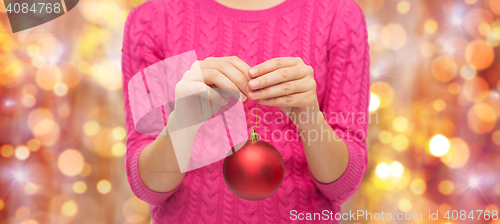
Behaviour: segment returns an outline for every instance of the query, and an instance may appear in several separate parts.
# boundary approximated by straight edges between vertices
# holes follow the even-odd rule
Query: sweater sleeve
[[[134,194],[140,199],[154,206],[158,205],[165,201],[178,190],[177,189],[166,193],[160,193],[150,190],[143,182],[139,174],[138,165],[139,156],[145,146],[155,140],[157,136],[148,135],[144,135],[136,131],[131,112],[130,101],[128,93],[128,83],[132,77],[143,69],[163,59],[162,52],[158,46],[159,35],[157,29],[152,27],[158,27],[158,22],[157,17],[158,1],[148,1],[132,10],[127,19],[125,26],[124,36],[122,50],[122,60],[123,90],[127,135],[126,170],[128,181]]]
[[[340,8],[331,32],[329,41],[328,64],[328,88],[321,108],[327,122],[346,145],[349,153],[349,162],[348,167],[342,176],[331,184],[325,184],[315,181],[316,185],[321,192],[334,203],[340,205],[349,199],[357,190],[366,171],[367,163],[366,137],[367,133],[369,94],[369,51],[365,18],[359,6],[352,0],[347,0],[344,7]]]

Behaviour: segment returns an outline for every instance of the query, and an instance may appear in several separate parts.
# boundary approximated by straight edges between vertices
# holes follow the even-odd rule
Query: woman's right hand
[[[243,102],[247,99],[247,84],[250,79],[248,72],[250,66],[238,57],[234,56],[228,57],[209,57],[202,61],[197,61],[193,63],[190,70],[185,72],[181,80],[176,84],[175,91],[175,108],[172,114],[175,119],[173,120],[169,118],[169,130],[172,131],[181,129],[191,125],[200,124],[207,120],[223,106],[227,104],[227,99],[231,96]],[[211,88],[216,86],[218,89]]]
[[[237,56],[230,56],[228,57],[209,57],[202,61],[198,61],[193,64],[190,70],[185,73],[181,81],[176,85],[176,98],[179,93],[181,97],[194,93],[205,91],[209,88],[215,86],[222,89],[225,88],[236,90],[240,93],[239,99],[242,101],[246,100],[246,96],[248,93],[246,89],[247,84],[250,79],[248,72],[251,67]],[[202,74],[198,74],[200,70]]]

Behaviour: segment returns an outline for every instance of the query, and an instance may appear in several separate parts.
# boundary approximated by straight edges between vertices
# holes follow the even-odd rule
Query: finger
[[[294,80],[278,84],[265,88],[255,91],[251,91],[249,95],[250,98],[254,100],[268,99],[292,94],[305,92],[310,89],[309,85],[306,82],[308,81],[301,79],[299,80]]]
[[[227,105],[227,99],[206,84],[202,82],[192,81],[186,80],[182,80],[176,84],[176,100],[182,100],[187,99],[187,97],[195,96],[199,96],[215,104],[222,106]]]
[[[253,67],[249,70],[249,73],[250,77],[254,78],[263,75],[281,68],[290,67],[294,66],[302,62],[302,59],[298,58],[285,57],[281,57],[279,58],[275,58],[271,59]]]
[[[249,90],[256,90],[271,86],[288,81],[302,79],[305,75],[305,73],[298,71],[297,67],[285,67],[287,68],[282,68],[271,72],[264,75],[251,80],[248,83]]]
[[[249,71],[251,67],[245,62],[238,57],[236,56],[232,56],[228,57],[222,57],[221,59],[225,60],[229,62],[234,66],[249,80],[251,79],[248,72]]]
[[[297,93],[289,95],[272,98],[263,100],[259,100],[258,103],[262,105],[276,107],[298,107],[307,106],[309,96],[308,98],[307,92],[303,92],[305,93]]]
[[[229,78],[239,89],[243,93],[247,94],[246,88],[248,80],[244,74],[229,62],[224,60],[220,60],[215,58],[207,58],[206,60],[200,63],[201,70],[202,69],[215,69],[219,70],[222,74]]]
[[[208,85],[215,85],[220,88],[225,89],[223,88],[232,89],[236,91],[230,91],[231,95],[242,102],[246,100],[246,98],[245,94],[241,93],[240,89],[236,86],[234,82],[232,81],[226,76],[216,69],[204,69],[202,71],[204,82]]]

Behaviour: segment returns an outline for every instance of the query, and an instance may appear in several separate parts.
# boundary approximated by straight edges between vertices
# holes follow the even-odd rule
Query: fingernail
[[[259,100],[259,102],[266,102],[268,100],[266,99],[261,99],[263,100]]]
[[[240,100],[241,102],[245,102],[247,99],[246,95],[240,92]]]
[[[250,94],[252,97],[253,98],[257,98],[260,94],[260,92],[256,91],[258,92],[250,92]]]
[[[258,70],[258,69],[254,67],[255,68],[251,68],[249,71],[249,72],[251,76],[255,76],[257,74]]]
[[[259,87],[260,81],[255,79],[256,80],[251,80],[249,83],[250,87],[252,87],[252,89],[257,89]]]
[[[222,105],[227,105],[228,101],[226,99],[222,98],[221,97],[221,101]]]
[[[249,92],[251,91],[248,85],[246,87],[246,91]]]

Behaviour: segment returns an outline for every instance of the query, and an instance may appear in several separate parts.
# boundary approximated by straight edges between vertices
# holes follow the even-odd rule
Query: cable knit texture
[[[369,93],[369,59],[365,18],[357,4],[351,0],[288,0],[270,9],[253,11],[231,9],[211,0],[153,0],[140,5],[131,12],[126,22],[122,53],[123,88],[127,126],[127,152],[126,159],[128,180],[135,195],[150,204],[153,223],[290,223],[294,217],[290,212],[294,210],[300,213],[320,213],[324,210],[339,212],[341,205],[355,193],[363,178],[367,166],[366,137],[367,132]],[[200,61],[208,57],[237,56],[252,66],[275,57],[299,57],[314,68],[319,103],[327,121],[345,143],[349,151],[349,165],[342,177],[330,184],[323,184],[316,181],[309,170],[302,145],[295,127],[286,117],[280,122],[278,108],[259,106],[259,113],[272,112],[266,119],[274,121],[269,124],[261,122],[257,129],[263,139],[275,146],[283,157],[286,169],[283,183],[277,192],[267,199],[259,201],[249,201],[238,198],[226,187],[222,174],[222,161],[188,172],[182,182],[175,190],[165,193],[153,192],[143,183],[138,173],[138,158],[143,148],[157,137],[142,135],[135,130],[131,114],[127,85],[131,77],[150,65],[162,60],[194,49]],[[255,108],[255,101],[250,101],[250,109]],[[316,223],[320,222],[317,215],[315,220],[305,222]],[[322,221],[335,224],[339,221]],[[287,135],[282,137],[276,130]]]

